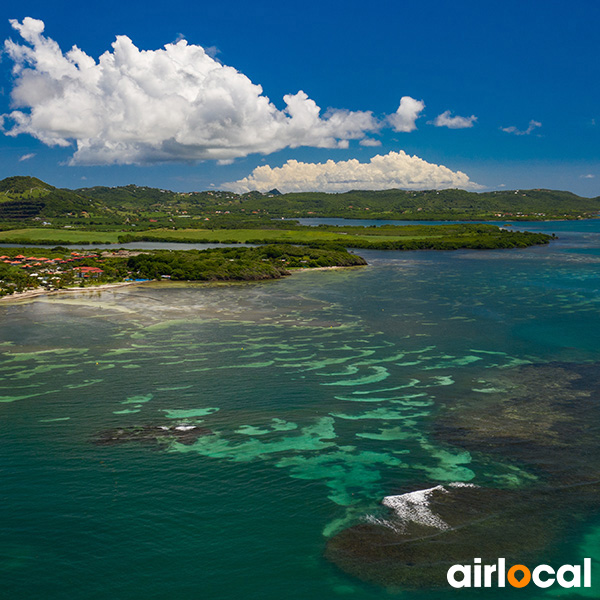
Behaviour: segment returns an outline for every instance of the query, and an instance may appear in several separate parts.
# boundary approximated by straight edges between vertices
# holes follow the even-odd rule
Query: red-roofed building
[[[97,267],[76,267],[72,270],[75,271],[75,276],[79,278],[97,278],[105,272]]]

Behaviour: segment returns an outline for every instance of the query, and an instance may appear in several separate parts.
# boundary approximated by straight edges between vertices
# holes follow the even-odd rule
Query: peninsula
[[[290,274],[295,269],[359,266],[367,264],[365,260],[341,247],[320,248],[279,244],[256,247],[221,248],[201,250],[159,250],[133,251],[123,250],[71,252],[66,248],[58,247],[31,255],[23,254],[31,250],[26,248],[4,248],[5,254],[0,257],[0,297],[32,291],[53,291],[65,289],[105,286],[111,284],[152,280],[203,281],[209,282],[228,281],[256,281],[268,279],[277,279]]]
[[[414,204],[419,197],[426,207],[432,196],[457,197],[445,203],[447,211],[460,210],[461,191],[416,193],[393,190],[386,192],[354,192],[350,195],[280,195],[274,190],[268,194],[252,193],[241,196],[226,192],[206,192],[185,194],[133,186],[76,190],[58,189],[33,177],[11,177],[0,182],[0,242],[7,245],[0,260],[0,295],[37,288],[52,289],[150,279],[213,281],[273,279],[288,275],[291,269],[365,265],[364,258],[349,252],[348,248],[375,250],[435,250],[520,248],[547,243],[552,239],[550,235],[512,230],[489,223],[468,223],[388,225],[379,226],[331,225],[307,226],[287,217],[301,217],[331,214],[346,216],[364,201],[378,208],[372,212],[383,217],[382,207],[385,203],[390,217],[433,216],[436,204],[418,215],[409,209],[399,213],[399,197]],[[64,247],[70,245],[124,245],[132,242],[184,243],[248,244],[254,246],[187,250],[92,250],[83,253]],[[543,203],[555,217],[572,218],[592,215],[597,200],[565,198],[558,215],[556,205],[558,192],[532,196],[537,211]],[[31,245],[55,246],[50,250],[31,252]],[[345,204],[349,197],[355,198],[349,209]],[[308,210],[319,205],[322,211]]]

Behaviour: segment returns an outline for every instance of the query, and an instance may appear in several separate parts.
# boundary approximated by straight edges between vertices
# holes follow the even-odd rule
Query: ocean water
[[[88,294],[49,296],[26,302],[0,304],[0,467],[1,471],[0,572],[3,598],[172,599],[403,598],[438,599],[457,595],[537,598],[600,597],[600,504],[595,501],[600,461],[593,441],[600,423],[596,410],[600,353],[600,221],[518,224],[525,228],[557,233],[561,239],[545,247],[503,251],[395,252],[358,251],[370,262],[365,268],[303,272],[279,281],[229,285],[151,284]],[[374,567],[364,570],[348,559],[343,544],[365,528],[377,527],[396,535],[399,522],[446,531],[466,506],[477,506],[483,519],[498,514],[498,508],[467,496],[475,489],[523,510],[521,540],[525,564],[564,564],[593,558],[593,588],[580,590],[542,589],[460,591],[429,585],[426,577],[403,586],[373,557],[370,545],[354,544],[360,562]],[[428,506],[429,490],[437,488],[468,494],[441,517]],[[464,556],[490,555],[507,548],[482,536],[458,541]],[[490,519],[490,538],[504,526]],[[540,519],[547,536],[539,538]]]

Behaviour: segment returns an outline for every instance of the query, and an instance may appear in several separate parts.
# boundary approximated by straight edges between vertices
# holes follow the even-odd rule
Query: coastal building
[[[75,274],[75,277],[80,278],[98,278],[105,272],[101,269],[96,267],[75,267],[73,270]]]

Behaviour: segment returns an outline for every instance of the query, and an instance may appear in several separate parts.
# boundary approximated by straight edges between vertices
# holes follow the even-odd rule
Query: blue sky
[[[589,1],[417,2],[265,2],[123,2],[83,3],[10,0],[3,2],[0,35],[22,49],[32,47],[8,21],[30,17],[45,23],[35,64],[23,58],[20,73],[13,73],[17,55],[4,52],[0,65],[0,113],[6,115],[0,141],[0,177],[29,173],[62,188],[136,183],[185,191],[236,186],[240,189],[272,185],[290,189],[342,190],[346,187],[378,187],[556,188],[588,196],[600,196],[600,60],[597,39],[600,3]],[[161,65],[146,73],[147,63],[125,44],[117,61],[132,61],[123,67],[101,71],[102,84],[92,84],[61,54],[58,72],[48,76],[42,63],[47,42],[54,39],[63,54],[75,45],[97,62],[104,52],[116,53],[110,45],[123,34],[140,50],[155,51],[184,38],[189,46],[159,60],[178,64],[165,81]],[[130,102],[126,108],[140,122],[124,135],[120,103],[125,96]],[[305,96],[292,99],[299,107],[295,117],[283,97],[303,90]],[[208,105],[193,99],[208,87],[216,94]],[[142,94],[123,92],[125,84],[145,86],[149,88]],[[15,130],[15,109],[25,115],[20,134]],[[209,85],[200,71],[210,67],[217,76]],[[171,93],[188,99],[183,103],[162,101]],[[306,116],[314,103],[322,109],[319,116]],[[197,58],[196,45],[208,50],[205,58]],[[396,112],[403,97],[408,98],[401,115]],[[370,161],[376,154],[387,158],[376,165]],[[135,72],[133,84],[121,74]],[[330,160],[328,168],[312,165]],[[261,94],[246,81],[262,86]],[[225,126],[233,119],[236,131]],[[188,85],[189,68],[195,81]]]

